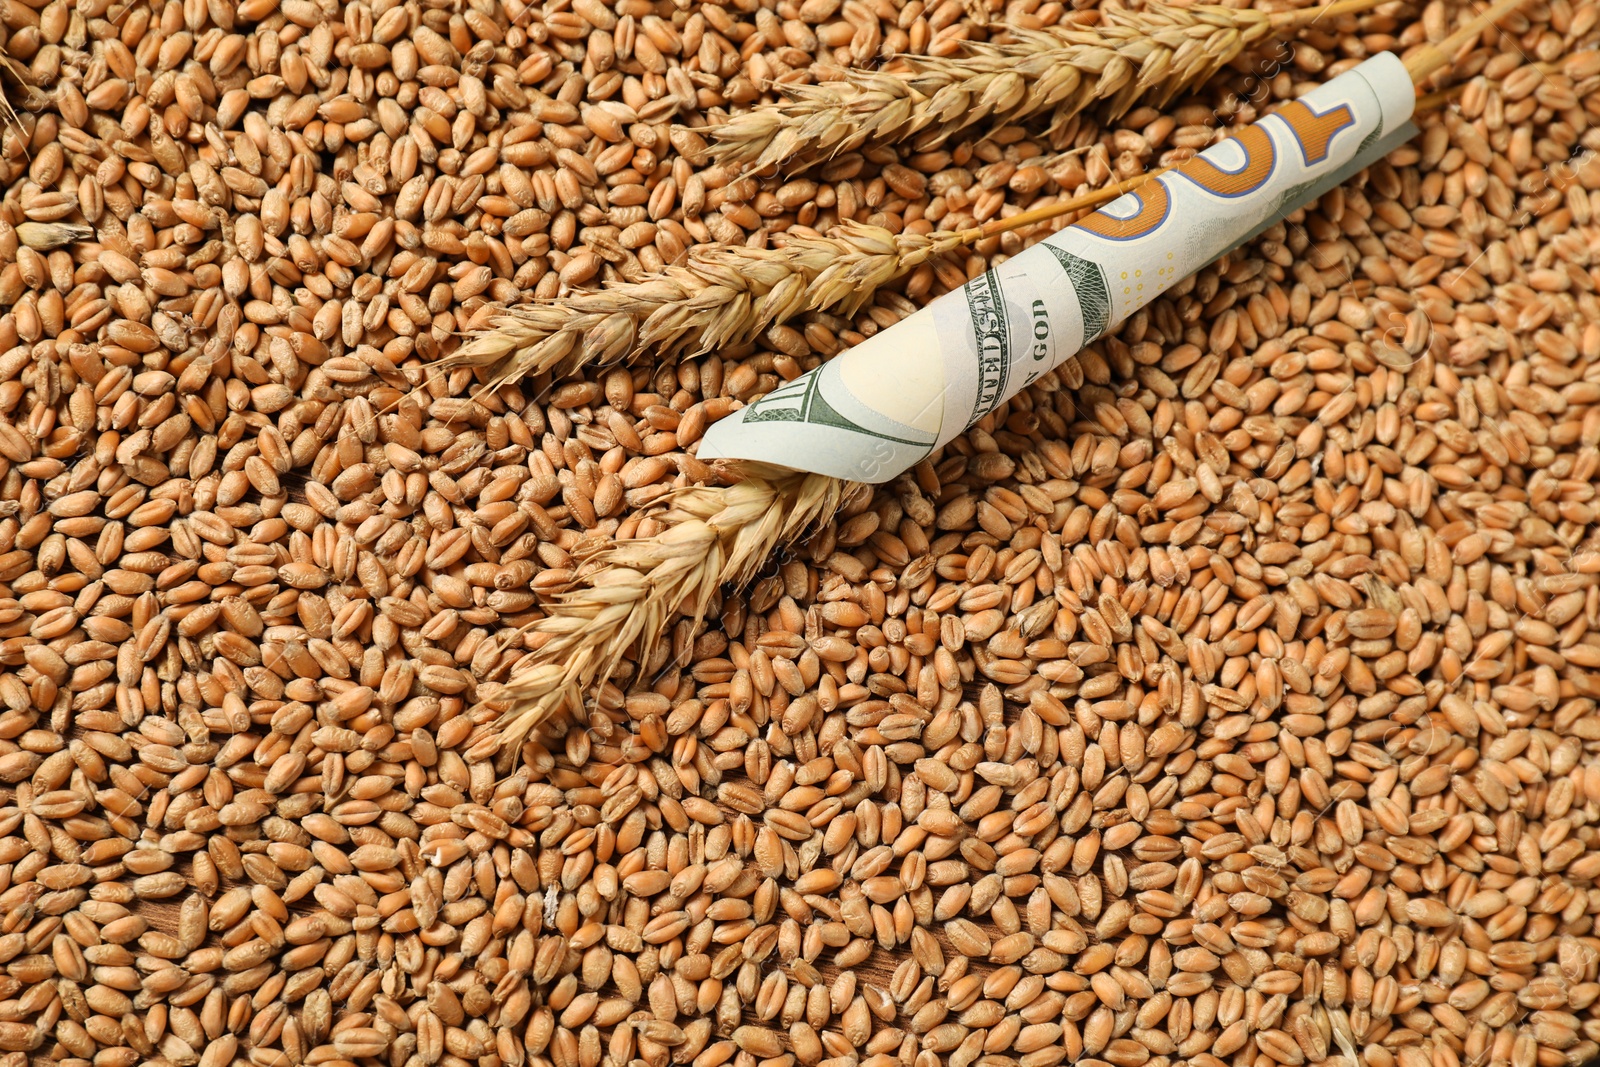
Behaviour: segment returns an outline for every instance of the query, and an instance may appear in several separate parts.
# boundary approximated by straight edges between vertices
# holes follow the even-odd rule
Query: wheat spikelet
[[[931,129],[936,137],[985,118],[1017,118],[1053,109],[1060,118],[1100,100],[1119,113],[1144,94],[1163,102],[1226,64],[1271,29],[1370,6],[1378,0],[1347,0],[1282,16],[1203,5],[1181,8],[1153,2],[1143,11],[1108,10],[1107,25],[1095,29],[1015,30],[1013,43],[972,46],[971,55],[955,60],[920,58],[913,77],[862,73],[862,84],[797,87],[801,100],[758,108],[719,128],[717,152],[733,162],[755,157],[758,166],[817,149],[839,151]],[[646,279],[490,314],[489,325],[439,365],[495,368],[489,387],[527,375],[571,373],[583,365],[631,359],[647,350],[664,358],[749,343],[768,327],[808,311],[829,310],[850,317],[887,284],[931,257],[972,238],[902,234],[851,222],[825,235],[790,234],[780,249],[702,246],[691,251],[687,262]],[[1093,195],[1057,207],[1058,213],[1099,202]]]
[[[887,145],[914,138],[917,150],[931,147],[954,133],[980,122],[1004,123],[1052,112],[1058,123],[1096,103],[1103,103],[1109,118],[1119,117],[1141,98],[1160,106],[1221,70],[1246,48],[1279,27],[1308,24],[1318,17],[1371,7],[1378,0],[1354,0],[1282,15],[1202,4],[1180,7],[1152,1],[1141,10],[1102,9],[1103,25],[1089,28],[1012,29],[1003,43],[973,43],[957,58],[903,57],[913,68],[904,74],[850,70],[843,81],[784,87],[785,101],[760,105],[711,129],[714,159],[756,170],[791,161],[806,163],[867,147]]]
[[[859,310],[877,290],[938,251],[960,244],[958,235],[919,236],[851,222],[831,235],[791,235],[780,249],[760,249],[741,246],[698,246],[684,263],[641,281],[621,283],[606,289],[573,294],[554,303],[513,307],[492,318],[491,326],[443,361],[443,365],[496,367],[495,384],[546,371],[568,373],[585,364],[628,360],[647,350],[659,358],[702,353],[751,341],[768,327],[810,310],[831,309],[848,316]]]
[[[548,638],[532,655],[532,664],[512,677],[496,700],[511,710],[474,744],[474,754],[481,759],[507,745],[517,748],[536,725],[560,709],[579,710],[585,694],[607,681],[631,649],[636,663],[647,663],[673,618],[682,613],[698,623],[722,584],[747,585],[774,550],[834,515],[850,486],[821,475],[795,473],[758,464],[734,464],[737,483],[727,487],[691,487],[673,493],[659,518],[668,528],[653,538],[619,541],[597,552],[591,561],[588,583],[560,597],[530,629]]]

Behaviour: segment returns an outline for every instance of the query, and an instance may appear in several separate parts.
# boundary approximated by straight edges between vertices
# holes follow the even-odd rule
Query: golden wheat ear
[[[885,229],[852,223],[838,228],[833,235],[787,234],[780,248],[765,249],[742,246],[701,246],[693,250],[686,262],[639,281],[625,282],[600,290],[574,293],[558,301],[505,308],[440,366],[492,367],[496,383],[547,372],[569,374],[586,365],[632,360],[648,350],[656,359],[696,354],[751,342],[769,327],[807,311],[828,309],[852,315],[876,290],[937,250],[959,243],[948,238],[892,233]]]
[[[734,463],[727,469],[738,481],[726,487],[694,486],[671,493],[658,518],[667,528],[653,538],[618,541],[599,550],[587,565],[587,583],[557,599],[530,629],[545,638],[524,667],[492,699],[503,714],[472,743],[471,754],[480,759],[522,744],[537,726],[556,713],[581,711],[583,697],[608,681],[625,656],[646,664],[674,618],[684,615],[698,625],[722,585],[746,586],[779,546],[792,543],[834,516],[849,490],[849,483],[818,475],[797,473],[759,464]]]
[[[805,166],[848,152],[912,141],[917,151],[932,148],[955,133],[981,123],[1005,124],[1050,113],[1058,124],[1092,106],[1102,106],[1108,118],[1117,118],[1141,100],[1160,106],[1215,75],[1261,38],[1375,7],[1382,0],[1344,0],[1321,7],[1276,14],[1204,4],[1178,6],[1152,1],[1135,10],[1105,6],[1101,26],[1067,26],[1036,30],[1010,29],[999,43],[973,43],[953,57],[904,56],[909,72],[845,71],[840,81],[784,88],[787,99],[754,107],[711,128],[710,154],[718,163],[756,171],[777,165]]]

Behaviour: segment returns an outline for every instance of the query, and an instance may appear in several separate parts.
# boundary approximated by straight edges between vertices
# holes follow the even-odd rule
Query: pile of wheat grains
[[[1058,1063],[1555,1067],[1599,1050],[1600,552],[1593,534],[1600,431],[1599,61],[1594,4],[1536,0],[1457,65],[1466,90],[1426,118],[1423,138],[1171,293],[901,480],[853,494],[843,513],[746,590],[726,589],[703,630],[678,625],[660,662],[635,667],[519,750],[477,759],[492,712],[478,703],[527,656],[541,602],[573,582],[586,547],[653,529],[647,508],[671,487],[715,477],[692,453],[703,426],[1021,247],[1014,234],[941,259],[849,320],[815,312],[735,349],[481,391],[472,370],[429,371],[486,305],[647,276],[702,242],[780,245],[782,231],[851,219],[918,233],[968,226],[1177,158],[1370,52],[1439,39],[1474,5],[1393,3],[1254,58],[1162,111],[964,131],[943,145],[872,149],[779,177],[711,164],[697,127],[828,70],[1096,16],[1048,2],[584,0],[0,0],[17,120],[0,147],[0,1065],[522,1067],[1052,1067]]]

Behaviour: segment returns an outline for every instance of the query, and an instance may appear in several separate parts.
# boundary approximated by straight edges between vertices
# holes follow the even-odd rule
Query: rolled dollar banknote
[[[702,439],[699,457],[755,460],[848,480],[886,482],[946,445],[1003,402],[1118,325],[1170,287],[1377,160],[1417,132],[1409,121],[1416,98],[1412,79],[1398,56],[1383,52],[1071,225],[826,364],[785,384],[713,426]]]

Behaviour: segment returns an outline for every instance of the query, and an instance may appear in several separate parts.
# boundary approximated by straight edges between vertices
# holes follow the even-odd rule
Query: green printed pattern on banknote
[[[823,377],[819,375],[806,375],[775,390],[747,409],[744,419],[746,423],[780,422],[803,423],[847,430],[907,445],[926,448],[931,446],[931,439],[910,439],[867,427],[841,414],[822,394]]]
[[[975,342],[978,377],[970,424],[995,408],[1006,395],[1006,386],[1011,367],[1010,330],[1003,291],[997,274],[991,270],[964,288]]]
[[[1083,345],[1101,337],[1109,322],[1111,311],[1111,300],[1104,268],[1098,263],[1083,258],[1046,242],[1047,247],[1065,271],[1072,285],[1072,290],[1078,301],[1083,323]]]

